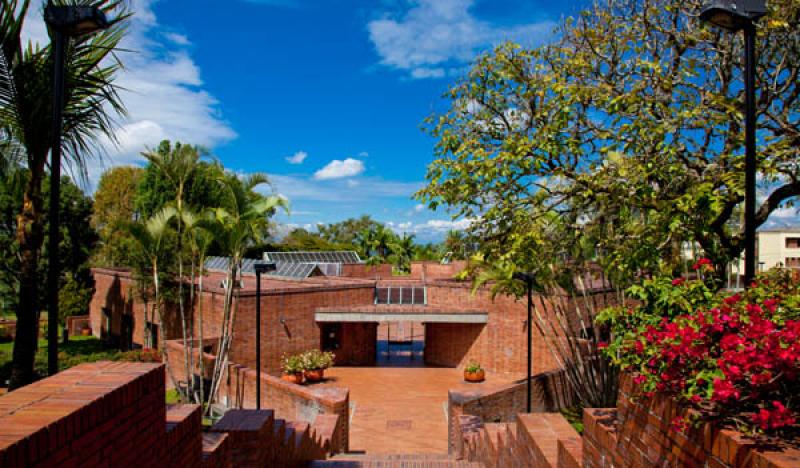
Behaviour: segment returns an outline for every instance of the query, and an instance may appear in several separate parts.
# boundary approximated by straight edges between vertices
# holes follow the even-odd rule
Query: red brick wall
[[[490,291],[485,288],[479,289],[475,294],[471,293],[469,284],[457,282],[437,282],[428,286],[428,301],[431,305],[445,307],[451,310],[480,310],[489,312],[488,323],[484,325],[459,325],[427,324],[426,329],[426,360],[431,363],[461,367],[473,360],[479,362],[487,371],[517,377],[524,376],[527,366],[526,328],[527,310],[526,302],[518,300],[510,296],[498,295],[492,300]],[[558,367],[543,337],[534,324],[532,349],[534,374],[545,372]],[[549,310],[549,304],[536,297],[536,304],[540,309]]]
[[[162,366],[154,364],[98,362],[80,365],[0,397],[0,465],[5,467],[42,466],[156,466],[162,453],[162,445],[166,435],[164,393],[164,374]]]
[[[583,463],[586,468],[618,466],[630,467],[647,466],[706,466],[714,468],[751,466],[796,467],[800,461],[800,450],[792,448],[759,447],[755,441],[734,430],[717,428],[710,424],[691,429],[684,434],[671,429],[671,422],[676,416],[686,414],[670,397],[658,394],[651,398],[634,398],[632,379],[628,375],[622,377],[617,408],[584,410]]]
[[[280,373],[280,360],[284,354],[289,355],[320,347],[320,328],[315,319],[315,309],[325,306],[348,306],[366,304],[373,302],[374,289],[372,283],[360,285],[334,286],[317,287],[301,290],[271,291],[267,294],[262,293],[262,323],[261,332],[262,354],[262,370],[275,375]],[[252,368],[255,363],[255,295],[247,291],[240,296],[230,357],[231,361]],[[375,353],[366,348],[362,361],[367,361]]]
[[[347,277],[376,279],[383,278],[391,278],[393,275],[393,270],[392,265],[388,264],[375,265],[355,264],[344,264],[342,267],[342,276]]]
[[[336,361],[336,365],[365,366],[370,366],[375,365],[376,359],[376,354],[377,332],[378,327],[377,323],[342,323],[341,340],[339,349],[335,351]]]

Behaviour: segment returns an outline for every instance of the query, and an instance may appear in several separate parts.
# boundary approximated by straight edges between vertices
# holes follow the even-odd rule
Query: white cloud
[[[407,182],[389,181],[376,177],[364,177],[344,180],[334,179],[317,181],[304,177],[292,175],[268,175],[275,189],[293,201],[297,200],[318,202],[349,203],[364,203],[375,199],[394,198],[403,198],[408,199],[415,192],[422,188],[424,184],[420,182]],[[361,190],[350,190],[357,185]],[[272,190],[266,188],[262,190]]]
[[[166,33],[165,36],[167,39],[178,45],[187,46],[191,44],[191,43],[187,36],[182,34],[176,33]]]
[[[477,18],[470,12],[475,0],[415,0],[413,6],[401,15],[386,15],[380,19],[369,22],[368,27],[369,35],[383,65],[409,72],[411,78],[441,78],[460,68],[473,59],[476,53],[506,40],[512,40],[529,45],[539,42],[548,36],[556,24],[547,20],[534,23],[511,26],[497,26]]]
[[[362,158],[366,158],[369,157],[369,153],[365,151],[363,151],[358,154],[358,157]]]
[[[120,96],[128,111],[127,117],[120,120],[115,134],[120,143],[116,147],[107,139],[101,138],[99,143],[107,150],[104,161],[90,161],[88,166],[90,190],[94,188],[101,172],[111,166],[142,163],[143,159],[140,154],[146,148],[155,146],[163,139],[179,140],[212,148],[236,137],[236,133],[221,116],[218,101],[204,89],[199,68],[185,49],[190,42],[188,37],[171,32],[159,24],[151,7],[155,0],[132,0],[131,7],[133,13],[128,33],[120,45],[121,49],[134,52],[120,52],[119,56],[125,68],[118,73],[116,83],[120,88]],[[41,44],[49,42],[41,16],[41,9],[32,8],[26,20],[25,37]]]
[[[325,180],[343,178],[356,176],[364,172],[365,168],[362,161],[351,158],[348,158],[344,160],[333,160],[314,174],[314,179],[319,180]]]
[[[307,157],[309,155],[304,151],[298,151],[293,155],[285,158],[288,163],[297,165],[298,164],[302,164]]]
[[[414,207],[414,211],[418,213],[423,211],[425,208],[426,207],[422,204],[418,204]]]

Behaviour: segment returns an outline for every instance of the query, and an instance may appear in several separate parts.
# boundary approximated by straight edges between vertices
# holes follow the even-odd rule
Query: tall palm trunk
[[[41,189],[41,177],[44,171],[31,169],[29,181],[24,193],[22,212],[18,217],[17,228],[17,239],[20,251],[19,302],[16,333],[13,352],[13,361],[9,389],[13,390],[33,382],[35,378],[34,365],[38,339],[39,317],[39,282],[38,268],[40,253],[44,238],[44,227],[42,222],[43,204]],[[44,157],[36,159],[43,161]]]

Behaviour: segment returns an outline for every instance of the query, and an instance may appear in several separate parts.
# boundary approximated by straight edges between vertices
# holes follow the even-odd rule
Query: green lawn
[[[102,360],[115,360],[119,358],[121,351],[109,347],[99,339],[95,337],[76,336],[71,337],[68,344],[59,343],[59,366],[62,370],[84,362],[92,362]],[[0,343],[0,386],[6,386],[6,382],[10,378],[13,347],[14,342]],[[39,348],[36,355],[35,368],[39,375],[44,376],[47,372],[47,341],[42,339],[39,342]]]

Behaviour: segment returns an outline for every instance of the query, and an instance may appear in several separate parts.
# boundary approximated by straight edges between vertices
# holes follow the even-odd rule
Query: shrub
[[[281,363],[282,370],[284,374],[294,374],[301,373],[307,369],[301,356],[297,355],[288,356],[284,355],[282,358]]]
[[[464,369],[465,372],[470,373],[476,373],[482,371],[483,369],[479,363],[475,361],[471,361]]]
[[[324,352],[317,349],[313,349],[303,353],[301,356],[305,370],[317,370],[326,369],[332,366],[334,361],[335,355],[331,352]]]
[[[751,288],[741,293],[712,294],[710,300],[692,295],[703,288],[696,280],[677,280],[668,282],[673,290],[654,296],[660,298],[686,292],[687,305],[678,309],[666,307],[660,317],[658,304],[646,303],[632,309],[609,314],[603,318],[619,331],[617,338],[606,348],[606,353],[624,368],[634,373],[634,382],[645,397],[657,392],[672,394],[679,402],[695,409],[702,419],[732,424],[747,432],[781,434],[795,424],[800,404],[796,398],[800,391],[800,290],[787,272],[773,271],[759,277]],[[690,421],[675,420],[673,426],[680,430],[687,428]],[[700,304],[696,309],[691,308],[693,299]],[[633,329],[622,329],[633,324]]]

